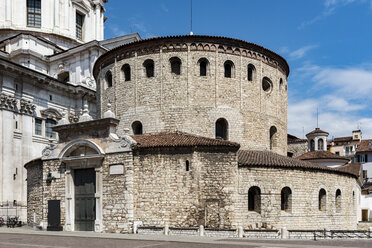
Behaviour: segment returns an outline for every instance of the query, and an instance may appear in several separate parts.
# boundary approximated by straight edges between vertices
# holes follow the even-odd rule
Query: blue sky
[[[319,109],[319,127],[334,136],[351,136],[351,131],[360,127],[363,132],[363,138],[372,138],[372,0],[258,0],[193,0],[193,34],[224,36],[241,39],[261,45],[278,53],[288,61],[291,71],[288,80],[288,132],[301,137],[315,128],[317,108]],[[140,0],[132,1],[110,0],[106,5],[105,39],[138,31],[142,38],[157,36],[182,35],[190,33],[190,0]]]

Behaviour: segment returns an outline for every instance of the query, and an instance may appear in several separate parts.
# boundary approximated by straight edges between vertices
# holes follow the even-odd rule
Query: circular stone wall
[[[180,131],[213,138],[219,137],[240,143],[242,148],[256,150],[269,150],[286,155],[287,145],[287,77],[290,71],[287,62],[277,54],[260,46],[240,40],[220,37],[200,36],[179,36],[175,37],[154,38],[125,45],[110,51],[99,58],[94,67],[101,117],[107,109],[107,104],[112,103],[112,109],[120,120],[119,135],[125,127],[130,129],[133,134],[132,124],[140,122],[144,133]]]

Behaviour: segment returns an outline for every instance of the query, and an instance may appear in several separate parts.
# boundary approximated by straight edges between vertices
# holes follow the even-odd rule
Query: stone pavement
[[[87,232],[57,232],[35,231],[29,228],[18,228],[10,229],[2,227],[0,230],[0,248],[6,247],[19,248],[32,247],[48,248],[77,247],[82,248],[107,247],[140,248],[144,247],[149,248],[153,247],[160,248],[171,248],[175,247],[180,248],[197,248],[201,247],[210,248],[228,247],[271,248],[281,248],[286,247],[290,248],[301,247],[305,248],[316,247],[330,248],[341,247],[361,247],[372,248],[372,240],[324,240],[320,241],[296,240],[262,240],[240,239],[226,239],[202,237],[153,235],[116,234]]]

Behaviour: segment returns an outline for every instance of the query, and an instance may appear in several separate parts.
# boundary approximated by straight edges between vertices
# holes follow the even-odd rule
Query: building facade
[[[58,136],[52,129],[60,120],[66,119],[69,124],[79,121],[84,105],[88,104],[91,116],[96,117],[96,83],[92,73],[94,63],[98,57],[113,47],[140,39],[138,34],[134,34],[107,40],[103,40],[104,6],[105,1],[77,0],[66,1],[26,0],[0,0],[0,140],[1,144],[0,155],[0,215],[6,217],[6,213],[12,216],[17,214],[21,221],[26,221],[26,170],[22,167],[26,162],[41,156],[41,152],[48,144],[57,142]]]

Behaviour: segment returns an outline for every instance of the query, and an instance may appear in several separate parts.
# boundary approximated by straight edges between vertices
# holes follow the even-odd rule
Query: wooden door
[[[95,208],[95,188],[96,182],[95,171],[92,167],[92,169],[84,169],[74,170],[75,199],[75,231],[94,231],[94,225],[96,213]]]
[[[362,221],[368,221],[368,210],[364,210],[363,208],[362,213]]]

